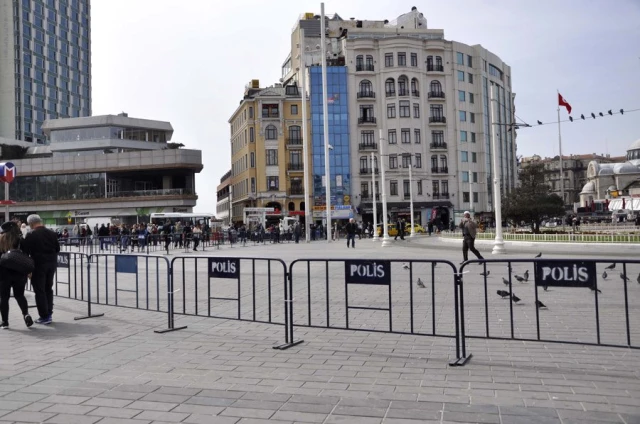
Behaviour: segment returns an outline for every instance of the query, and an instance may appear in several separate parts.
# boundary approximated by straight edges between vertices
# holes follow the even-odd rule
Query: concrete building
[[[90,0],[0,0],[0,137],[44,144],[47,138],[42,125],[48,119],[91,116],[91,57]]]
[[[232,208],[232,223],[244,222],[244,207],[271,208],[275,210],[267,216],[274,221],[285,216],[300,216],[303,223],[305,206],[303,178],[304,162],[302,151],[303,142],[301,97],[297,86],[277,84],[266,88],[260,88],[258,80],[253,80],[245,89],[243,98],[229,120],[231,131],[232,174],[231,178]]]
[[[587,181],[587,168],[591,162],[602,164],[614,163],[624,160],[624,157],[612,157],[608,154],[599,155],[594,153],[588,154],[563,156],[563,165],[564,197],[565,205],[572,205],[580,201],[580,194]],[[552,193],[561,196],[560,170],[559,155],[552,158],[541,158],[538,154],[531,157],[525,157],[521,159],[520,165],[523,169],[531,165],[540,163],[544,165],[545,181],[549,186]]]
[[[492,168],[490,110],[490,90],[492,85],[498,86],[499,113],[495,120],[500,123],[497,136],[502,188],[509,191],[517,183],[515,131],[510,131],[514,120],[514,94],[511,89],[511,68],[496,55],[479,45],[468,45],[445,39],[443,29],[428,29],[426,17],[414,8],[394,21],[343,20],[339,15],[327,16],[327,52],[330,143],[334,147],[330,159],[332,201],[338,219],[348,217],[343,209],[352,209],[360,221],[372,222],[373,195],[380,193],[379,167],[385,166],[389,217],[403,216],[409,221],[409,190],[413,187],[415,221],[424,224],[432,217],[445,223],[458,212],[467,209],[482,212],[492,212]],[[300,17],[292,32],[290,53],[282,67],[283,85],[300,85],[301,71],[308,72],[314,191],[314,208],[322,210],[324,203],[324,148],[322,122],[322,101],[320,37],[320,16],[308,13]],[[408,167],[413,164],[413,181],[409,181]],[[383,143],[384,157],[379,156],[379,143]],[[372,173],[378,177],[375,187],[371,180]],[[306,63],[301,63],[301,53],[304,49]],[[382,208],[376,201],[380,220]],[[371,164],[371,151],[377,155]]]
[[[217,194],[216,217],[217,219],[222,221],[226,225],[231,225],[231,219],[232,181],[232,171],[230,170],[220,178],[220,183],[217,187]]]
[[[174,130],[169,122],[130,118],[124,114],[67,119],[49,120],[43,124],[43,131],[51,141],[50,145],[17,148],[11,145],[27,146],[32,143],[14,142],[2,146],[2,160],[14,162],[18,176],[10,185],[9,199],[18,203],[10,207],[10,216],[23,218],[32,213],[39,213],[49,225],[59,226],[95,218],[108,222],[112,218],[124,223],[149,222],[149,215],[154,212],[191,212],[197,201],[195,174],[203,169],[200,150],[180,149],[178,144],[170,142]],[[0,198],[4,198],[4,185],[0,185]]]

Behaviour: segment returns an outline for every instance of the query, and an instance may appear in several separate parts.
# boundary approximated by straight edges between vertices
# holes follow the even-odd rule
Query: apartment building
[[[231,183],[232,171],[230,170],[220,178],[220,183],[217,187],[217,193],[216,216],[217,219],[222,221],[226,225],[231,225],[231,206],[232,192]]]

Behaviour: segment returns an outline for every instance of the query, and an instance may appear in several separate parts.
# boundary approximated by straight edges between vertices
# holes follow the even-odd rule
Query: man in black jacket
[[[355,237],[357,229],[357,224],[355,223],[353,218],[352,217],[346,225],[345,228],[347,235],[347,247],[349,247],[349,241],[351,241],[351,245],[354,249],[355,247]]]
[[[55,233],[44,226],[39,215],[33,214],[28,216],[27,221],[32,231],[27,236],[21,245],[23,251],[31,256],[35,264],[35,268],[33,272],[31,282],[35,293],[37,309],[40,317],[35,323],[48,325],[52,322],[53,304],[53,282],[57,264],[57,255],[60,250],[59,242]]]

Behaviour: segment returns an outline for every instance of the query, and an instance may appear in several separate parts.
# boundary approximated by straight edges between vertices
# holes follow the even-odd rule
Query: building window
[[[389,169],[396,169],[398,165],[397,160],[397,155],[389,155]]]
[[[394,66],[393,62],[393,53],[388,53],[386,54],[385,55],[385,67],[392,67]]]
[[[411,193],[411,188],[410,181],[408,180],[403,180],[403,189],[404,195],[405,197],[409,197]]]
[[[390,183],[390,195],[395,196],[399,195],[398,194],[398,184],[397,180],[391,180]]]
[[[388,131],[388,140],[389,144],[397,144],[397,134],[395,129],[391,129],[389,130]]]
[[[448,167],[447,158],[445,155],[441,155],[440,158],[440,163],[441,169],[443,172],[447,172],[448,171]]]
[[[361,143],[366,146],[373,146],[374,144],[374,131],[362,131],[361,134]]]
[[[279,118],[279,105],[277,104],[263,104],[262,107],[262,117],[265,118]]]
[[[411,66],[413,67],[417,67],[418,66],[418,62],[417,53],[411,53],[410,58],[411,62]]]
[[[360,108],[360,119],[364,122],[373,122],[372,118],[374,118],[373,111],[373,105],[361,105]]]
[[[402,157],[402,167],[405,168],[409,168],[411,165],[411,155],[409,154],[403,154]]]
[[[293,104],[295,105],[291,105],[291,115],[298,115],[298,105],[297,105]]]
[[[417,79],[416,78],[412,78],[411,81],[411,92],[412,96],[417,97],[419,97],[419,84]]]
[[[434,196],[435,197],[439,197],[439,191],[440,193],[439,187],[440,189],[439,181],[432,181],[432,192]]]
[[[369,196],[369,183],[361,183],[361,197],[364,198],[368,198]],[[362,162],[361,164],[361,170],[362,168]]]
[[[411,143],[410,136],[410,129],[401,129],[401,140],[402,144],[409,144]]]
[[[466,151],[461,151],[461,162],[465,163],[468,162],[468,152]]]
[[[476,134],[475,132],[471,132],[471,142],[474,143],[476,142]]]
[[[471,156],[472,158],[472,163],[477,163],[477,154],[476,152],[472,152]]]
[[[442,118],[443,116],[443,105],[430,105],[430,116],[436,118]]]
[[[250,154],[250,167],[253,168],[255,167],[255,154],[256,153],[252,152]]]
[[[460,131],[460,141],[463,142],[467,142],[467,131]]]
[[[464,65],[464,54],[460,52],[457,52],[456,55],[456,63],[459,65]]]
[[[473,74],[469,73],[468,74],[468,82],[471,84],[473,84],[474,80],[473,82]]]
[[[417,183],[417,193],[418,195],[422,195],[423,194],[422,181],[423,180],[418,180]]]
[[[463,82],[465,81],[465,72],[463,71],[457,71],[458,81]]]
[[[479,199],[478,201],[478,192],[473,192],[473,201],[474,203],[478,203]]]
[[[302,159],[302,152],[299,150],[293,150],[289,151],[289,162],[291,166],[292,164],[291,168],[297,170],[302,169],[303,160]]]
[[[410,103],[407,99],[407,101],[400,101],[399,104],[399,116],[402,117],[411,117],[410,110]]]
[[[254,117],[253,107],[249,107],[249,118],[251,119],[255,118]]]
[[[256,191],[256,181],[255,177],[252,177],[251,180],[251,193],[255,193]]]
[[[444,131],[432,131],[431,136],[432,134],[432,143],[435,145],[444,145]]]
[[[466,112],[467,111],[459,111],[459,116],[460,122],[466,122],[466,117],[467,119]]]
[[[363,69],[364,61],[364,57],[363,55],[360,55],[356,56],[356,71],[359,71]]]
[[[249,138],[250,142],[254,142],[255,140],[254,127],[250,127],[249,130]]]
[[[369,166],[368,160],[369,160],[367,156],[361,156],[360,159],[360,169],[363,170],[367,170]]]
[[[465,102],[466,100],[466,95],[465,91],[460,90],[458,91],[459,97],[459,101],[461,102]]]
[[[415,129],[414,132],[414,143],[417,144],[421,144],[421,130],[419,129]]]
[[[267,179],[268,188],[267,189],[271,191],[275,191],[279,190],[279,177],[277,176],[268,176]]]
[[[470,121],[471,123],[475,123],[475,113],[471,112],[470,113]]]
[[[439,94],[442,93],[442,86],[440,82],[436,80],[432,80],[430,84],[430,89],[431,93],[435,94]]]
[[[396,112],[395,103],[391,103],[387,105],[387,118],[396,118]]]
[[[385,89],[386,95],[387,97],[394,96],[395,96],[395,80],[392,78],[388,78],[385,82]]]
[[[448,181],[444,180],[440,182],[442,183],[441,184],[442,192],[445,195],[449,195],[448,185]]]
[[[372,84],[369,80],[362,80],[359,85],[359,92],[362,97],[373,97],[373,93]]]
[[[277,149],[266,149],[266,165],[269,166],[277,166],[278,164],[278,153]]]
[[[473,183],[477,183],[478,181],[478,176],[477,172],[473,172],[472,175],[472,181]]]
[[[414,102],[413,107],[414,118],[420,118],[420,107],[419,103],[415,103]]]
[[[469,93],[469,103],[473,104],[474,102],[474,95],[473,93]]]
[[[413,156],[415,156],[415,168],[422,168],[422,163],[421,154],[419,153],[417,153]]]
[[[372,55],[367,55],[366,58],[366,70],[373,71],[374,69],[374,60]]]
[[[289,141],[296,142],[297,142],[302,140],[301,131],[301,127],[296,125],[289,127]]]
[[[467,171],[463,171],[462,174],[462,182],[468,183],[469,181],[469,172]]]
[[[398,79],[398,95],[401,96],[407,96],[408,94],[408,80],[406,76],[400,76]]]
[[[473,67],[473,63],[472,56],[468,55],[467,56],[467,66],[469,67]]]
[[[466,191],[462,193],[463,195],[463,203],[469,203],[470,195],[469,197],[469,192]]]
[[[399,52],[398,55],[398,66],[406,66],[406,53],[404,52]]]
[[[265,139],[268,140],[276,140],[278,137],[278,132],[276,127],[272,125],[270,125],[266,127],[265,132]]]

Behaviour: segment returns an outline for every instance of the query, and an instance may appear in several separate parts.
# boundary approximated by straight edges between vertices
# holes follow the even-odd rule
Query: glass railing
[[[162,196],[183,195],[192,195],[196,193],[191,189],[161,189],[159,190],[147,190],[125,191],[121,191],[111,192],[107,193],[107,198],[134,197]]]

